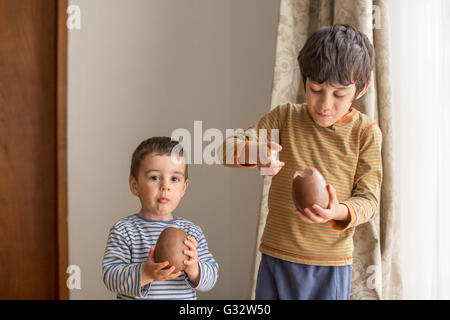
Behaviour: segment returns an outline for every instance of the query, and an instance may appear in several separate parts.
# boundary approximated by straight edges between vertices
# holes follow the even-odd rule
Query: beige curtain
[[[371,85],[366,95],[352,106],[377,120],[383,135],[382,157],[383,161],[383,180],[379,212],[373,220],[357,227],[354,236],[354,252],[351,299],[402,299],[402,289],[399,262],[396,205],[394,198],[392,107],[391,99],[388,15],[384,0],[281,0],[271,108],[286,102],[302,102],[306,101],[297,61],[297,55],[309,36],[320,27],[337,23],[350,24],[366,34],[373,43],[376,54],[376,62]],[[271,181],[271,177],[265,177],[258,227],[252,282],[250,295],[253,300],[260,257],[259,246],[265,223],[268,210],[267,199]]]

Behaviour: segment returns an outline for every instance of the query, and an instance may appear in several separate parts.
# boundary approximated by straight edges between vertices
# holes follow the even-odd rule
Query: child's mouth
[[[321,113],[317,112],[318,115],[323,118],[329,117],[329,115],[325,115]]]
[[[170,200],[167,198],[159,198],[158,201],[160,203],[166,203]]]

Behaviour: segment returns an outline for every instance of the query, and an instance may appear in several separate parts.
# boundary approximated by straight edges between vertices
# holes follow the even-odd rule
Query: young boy
[[[208,291],[213,287],[218,277],[218,265],[208,248],[206,240],[200,227],[185,219],[172,215],[182,198],[188,185],[188,174],[187,165],[183,160],[183,154],[182,149],[175,154],[181,157],[172,159],[172,150],[179,144],[168,137],[154,137],[142,142],[133,153],[129,181],[131,192],[140,199],[141,207],[140,212],[122,219],[110,229],[109,235],[103,259],[103,281],[107,288],[116,293],[118,299],[196,299],[196,291]],[[188,237],[184,243],[190,248],[184,253],[190,258],[184,261],[186,270],[174,273],[175,266],[169,266],[169,262],[154,263],[154,249],[160,233],[169,226],[184,230]]]
[[[268,214],[259,249],[262,254],[255,295],[255,299],[349,299],[351,282],[353,241],[352,237],[356,226],[372,219],[378,209],[382,172],[381,146],[382,140],[381,131],[375,121],[351,107],[353,101],[363,96],[370,84],[370,77],[374,64],[374,50],[367,37],[348,25],[335,25],[320,29],[309,38],[300,53],[298,59],[306,94],[306,103],[280,105],[266,114],[242,135],[237,134],[226,140],[224,161],[233,166],[252,168],[258,166],[263,174],[273,176],[268,198]],[[329,206],[325,209],[315,205],[313,211],[306,209],[303,213],[296,210],[292,198],[292,178],[295,172],[306,167],[316,167],[325,178],[330,198]],[[271,141],[271,129],[279,129],[279,144]],[[264,156],[278,152],[279,159]],[[262,135],[260,129],[267,129],[267,139]]]

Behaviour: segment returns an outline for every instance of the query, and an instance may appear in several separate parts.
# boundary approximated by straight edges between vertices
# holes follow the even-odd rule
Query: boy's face
[[[139,175],[137,180],[131,176],[130,179],[130,188],[133,194],[139,197],[142,205],[142,213],[144,217],[149,219],[167,221],[173,218],[172,213],[178,205],[185,192],[189,182],[185,178],[185,162],[177,163],[172,162],[170,155],[164,155],[148,154],[140,163]]]
[[[306,93],[307,107],[310,114],[316,124],[322,127],[329,127],[348,113],[355,96],[356,90],[356,85],[352,84],[348,86],[342,86],[340,85],[332,86],[324,82],[325,83],[320,84],[307,78],[306,85]],[[362,97],[370,84],[369,82],[356,99]]]

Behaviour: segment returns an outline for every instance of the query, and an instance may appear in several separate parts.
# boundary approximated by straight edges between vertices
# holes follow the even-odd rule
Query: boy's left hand
[[[303,221],[309,223],[326,223],[331,220],[335,220],[342,221],[348,220],[349,216],[348,210],[345,205],[340,205],[337,197],[336,190],[332,186],[328,184],[327,189],[329,193],[329,206],[325,209],[316,204],[314,204],[312,208],[314,210],[312,211],[308,208],[303,209],[304,213],[301,212],[296,209],[295,212],[299,217]]]
[[[196,286],[198,285],[200,278],[200,267],[198,262],[198,258],[197,243],[194,237],[188,236],[186,240],[184,240],[184,244],[189,247],[189,250],[185,250],[184,253],[189,256],[189,260],[185,260],[184,263],[186,266],[185,271],[188,276],[190,281]]]

